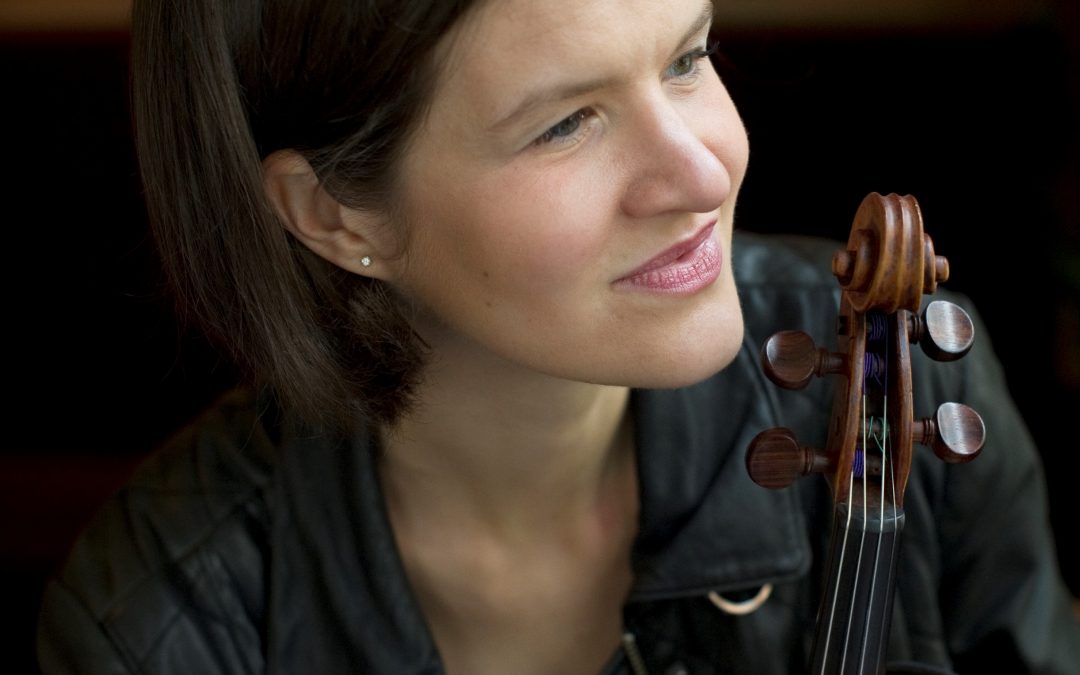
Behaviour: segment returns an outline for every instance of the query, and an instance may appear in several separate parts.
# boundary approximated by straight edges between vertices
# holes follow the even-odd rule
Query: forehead
[[[687,29],[711,6],[710,0],[487,0],[467,16],[443,44],[442,72],[433,103],[456,101],[485,118],[496,116],[508,105],[533,91],[568,80],[583,78],[616,80],[629,77],[645,63],[650,69],[657,59],[668,59]]]

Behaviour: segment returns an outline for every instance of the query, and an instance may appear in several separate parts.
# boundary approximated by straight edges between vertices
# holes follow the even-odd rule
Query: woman
[[[752,353],[780,310],[803,315],[807,329],[827,336],[836,301],[816,244],[732,240],[733,208],[747,166],[747,139],[731,100],[708,60],[711,4],[702,0],[234,2],[136,2],[133,24],[135,111],[147,199],[168,270],[184,303],[254,376],[258,393],[233,393],[173,440],[99,516],[44,599],[39,647],[43,668],[51,671],[476,673],[717,672],[789,673],[804,668],[817,596],[823,525],[820,486],[769,493],[750,484],[740,461],[748,438],[777,421],[771,392],[762,386]],[[909,492],[912,552],[903,559],[889,657],[944,668],[991,664],[1051,672],[1080,668],[1046,526],[1036,459],[988,354],[958,372],[933,374],[922,386],[928,399],[960,398],[992,412],[990,436],[1019,446],[958,470],[920,461]],[[784,420],[822,435],[827,414],[818,388],[785,401]],[[724,610],[764,589],[772,595],[746,617]],[[991,479],[1017,494],[1005,509],[982,494]]]

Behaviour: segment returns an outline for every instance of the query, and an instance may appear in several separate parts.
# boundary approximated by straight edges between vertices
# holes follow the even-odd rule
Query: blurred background
[[[969,294],[980,307],[1020,407],[1044,455],[1062,568],[1074,594],[1080,594],[1080,556],[1071,519],[1079,512],[1069,497],[1074,440],[1067,424],[1080,407],[1080,6],[1073,0],[717,0],[716,30],[726,77],[750,131],[752,158],[736,225],[748,230],[815,234],[845,239],[858,203],[868,191],[915,194],[939,253],[949,257],[955,276],[949,287]],[[0,125],[7,154],[0,166],[5,265],[0,266],[0,298],[5,318],[0,336],[0,381],[7,387],[0,414],[0,544],[1,650],[12,672],[33,672],[32,643],[40,586],[98,503],[120,484],[134,463],[232,381],[233,374],[198,337],[178,328],[160,286],[136,176],[127,103],[127,0],[0,0]]]

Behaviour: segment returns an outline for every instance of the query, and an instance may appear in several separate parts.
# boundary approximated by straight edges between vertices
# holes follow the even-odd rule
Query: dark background
[[[744,116],[751,138],[751,166],[740,202],[737,226],[748,230],[798,232],[845,239],[855,209],[868,191],[915,194],[939,253],[949,257],[955,277],[948,287],[970,294],[983,314],[1019,405],[1045,457],[1063,570],[1074,593],[1080,594],[1080,554],[1069,521],[1079,513],[1069,498],[1074,441],[1069,423],[1080,405],[1080,167],[1076,126],[1080,109],[1080,22],[1072,2],[1038,4],[998,20],[962,19],[889,22],[750,23],[719,27],[725,77]],[[7,625],[0,648],[13,672],[31,671],[34,618],[42,581],[61,559],[68,542],[99,502],[121,482],[133,463],[231,381],[232,374],[199,339],[177,327],[160,289],[136,177],[127,108],[127,38],[125,30],[5,26],[0,22],[0,128],[4,135],[0,180],[3,265],[0,280],[0,380],[6,389],[0,415],[0,616]]]

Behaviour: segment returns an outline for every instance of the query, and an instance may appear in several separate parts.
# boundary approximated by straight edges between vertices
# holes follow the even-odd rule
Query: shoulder
[[[835,286],[836,282],[831,273],[831,259],[834,252],[842,247],[841,242],[819,237],[800,235],[769,235],[738,231],[734,235],[732,252],[734,271],[738,283],[756,286]]]
[[[39,652],[46,672],[75,652],[113,661],[113,667],[135,669],[155,660],[155,650],[168,634],[183,634],[192,652],[198,654],[201,643],[211,644],[206,632],[226,631],[231,637],[227,644],[215,639],[215,650],[236,651],[215,656],[230,661],[245,660],[244,651],[258,641],[258,632],[250,618],[261,614],[262,593],[275,443],[254,396],[240,391],[231,393],[170,440],[137,469],[128,483],[102,508],[76,542],[61,573],[49,585],[43,603],[39,629]]]
[[[738,231],[733,241],[732,264],[744,316],[747,338],[757,345],[775,331],[789,329],[803,330],[820,342],[833,338],[840,289],[831,272],[831,255],[843,245],[830,239],[793,235],[764,235]]]

